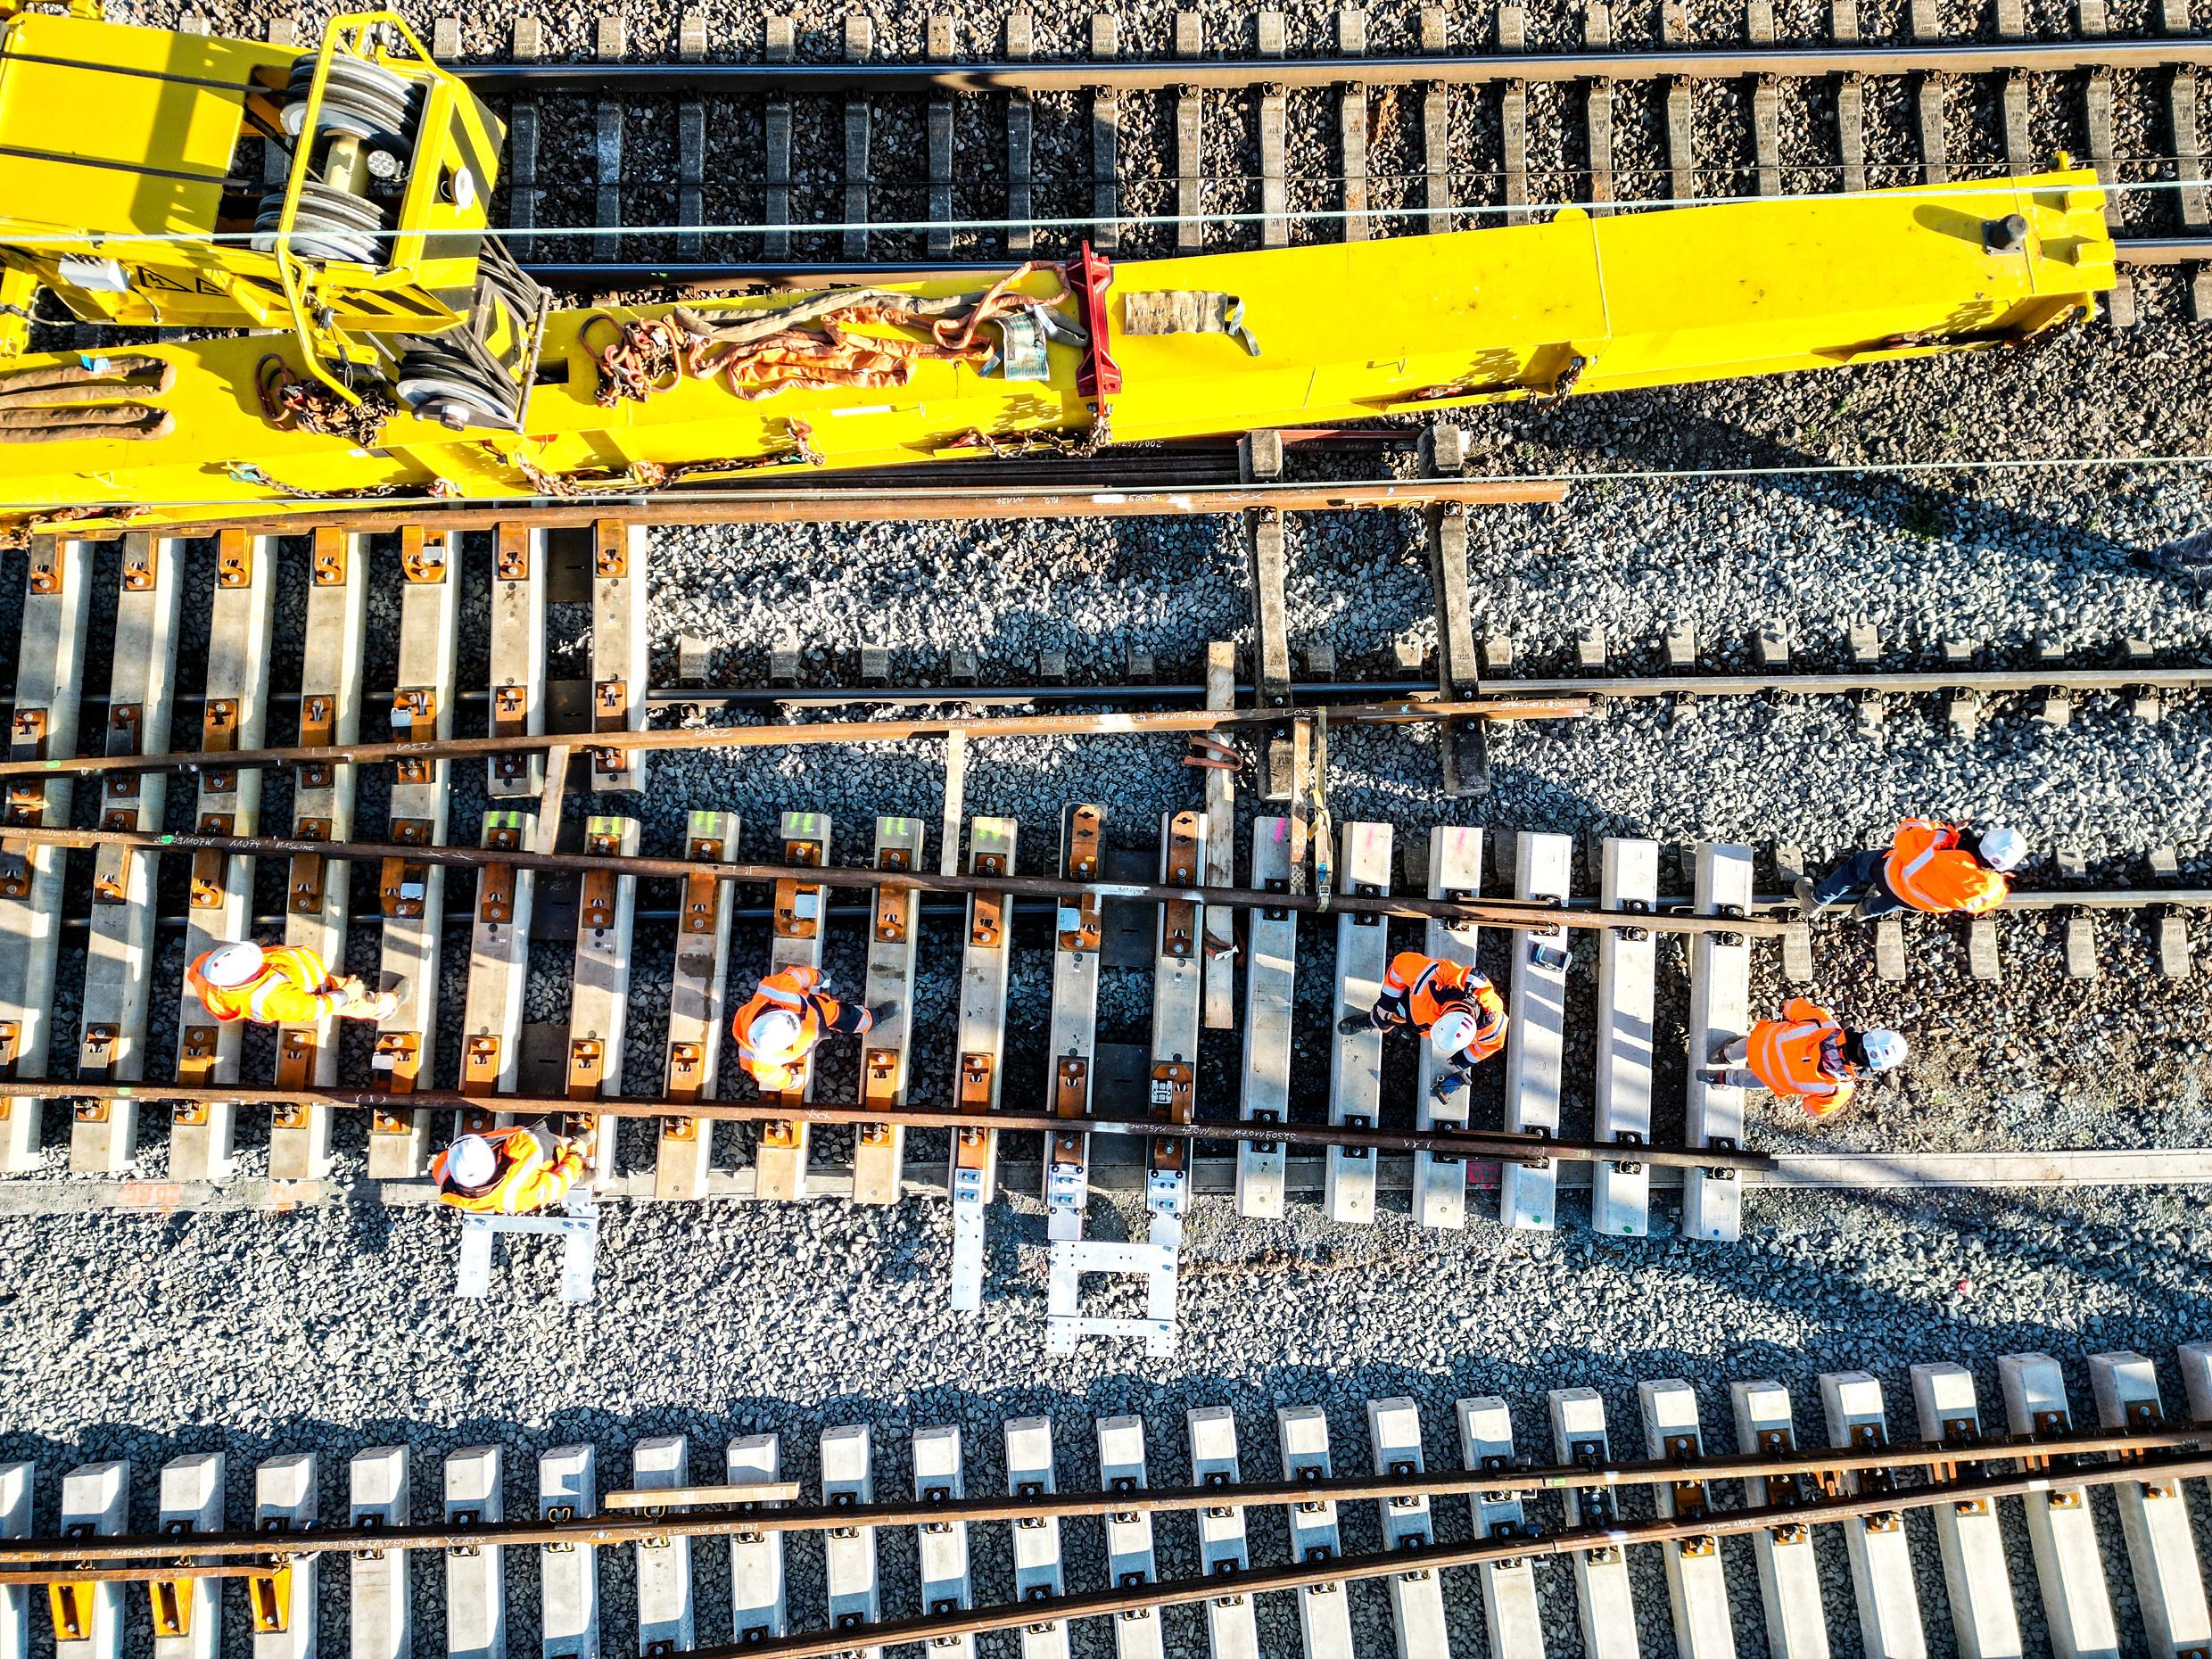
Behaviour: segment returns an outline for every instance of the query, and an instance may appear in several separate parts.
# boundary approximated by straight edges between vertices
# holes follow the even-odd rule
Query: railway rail
[[[277,1453],[257,1465],[251,1528],[229,1512],[225,1453],[185,1453],[161,1468],[158,1533],[132,1531],[133,1466],[121,1461],[83,1463],[62,1478],[57,1530],[32,1537],[37,1466],[0,1464],[0,1638],[26,1651],[27,1587],[46,1584],[56,1637],[111,1659],[136,1625],[124,1587],[145,1583],[156,1631],[202,1655],[220,1650],[224,1578],[245,1578],[257,1647],[306,1659],[330,1639],[327,1572],[344,1572],[347,1632],[357,1653],[406,1646],[417,1576],[441,1571],[451,1653],[507,1630],[513,1551],[537,1551],[541,1630],[548,1652],[599,1650],[605,1574],[628,1570],[640,1650],[801,1655],[873,1653],[902,1641],[964,1651],[990,1631],[1018,1633],[1025,1659],[1065,1659],[1087,1617],[1108,1619],[1124,1656],[1201,1638],[1174,1609],[1201,1606],[1206,1648],[1226,1659],[1297,1637],[1313,1659],[1349,1659],[1390,1632],[1406,1653],[1449,1654],[1455,1611],[1479,1609],[1494,1654],[1544,1652],[1540,1562],[1564,1560],[1587,1646],[1639,1651],[1639,1600],[1660,1596],[1688,1659],[1731,1654],[1741,1638],[1786,1655],[1827,1651],[1835,1615],[1871,1649],[1919,1648],[1943,1619],[1962,1650],[2016,1649],[2039,1614],[2055,1647],[2184,1654],[2212,1638],[2187,1489],[2212,1471],[2212,1344],[2183,1343],[2172,1358],[2187,1404],[2169,1416],[2157,1360],[2135,1351],[2093,1353],[2072,1367],[2043,1352],[1997,1359],[2002,1431],[1985,1428],[1974,1371],[1945,1361],[1911,1367],[1911,1430],[1894,1438],[1882,1381],[1865,1371],[1824,1372],[1796,1390],[1770,1376],[1726,1384],[1732,1453],[1705,1440],[1700,1386],[1669,1377],[1638,1383],[1630,1455],[1615,1454],[1604,1397],[1584,1386],[1544,1394],[1534,1456],[1515,1449],[1516,1402],[1491,1394],[1454,1405],[1458,1467],[1427,1467],[1421,1407],[1408,1397],[1369,1399],[1357,1426],[1307,1403],[1275,1407],[1273,1457],[1249,1457],[1233,1407],[1197,1406],[1177,1425],[1101,1416],[1077,1452],[1052,1417],[1011,1418],[983,1446],[953,1424],[914,1426],[904,1446],[862,1424],[824,1427],[816,1448],[740,1432],[716,1455],[681,1434],[648,1437],[623,1454],[594,1444],[547,1448],[532,1472],[493,1445],[450,1451],[441,1468],[442,1519],[419,1522],[416,1459],[403,1445],[356,1451],[344,1471],[343,1519],[323,1515],[338,1473],[323,1453]],[[1855,1596],[1852,1614],[1827,1607],[1820,1556],[1840,1539]],[[1795,1394],[1817,1401],[1817,1429],[1799,1439]],[[2035,1563],[2034,1590],[2014,1582],[2021,1533]],[[1374,1474],[1338,1473],[1333,1455],[1357,1448]],[[2087,1378],[2091,1409],[2076,1414],[2068,1372]],[[1288,1560],[1272,1555],[1279,1507],[1288,1523]],[[1731,1601],[1730,1581],[1751,1573],[1759,1591]],[[709,1577],[727,1548],[727,1598]],[[1279,1478],[1245,1478],[1264,1459]]]
[[[219,1190],[241,1176],[240,1120],[268,1111],[268,1191],[327,1184],[338,1113],[364,1110],[367,1178],[418,1193],[438,1124],[541,1113],[655,1120],[646,1167],[607,1136],[596,1184],[602,1192],[894,1202],[920,1182],[953,1198],[953,1304],[981,1303],[986,1213],[1005,1157],[1045,1199],[1052,1248],[1048,1341],[1115,1337],[1171,1344],[1182,1218],[1202,1176],[1257,1217],[1311,1194],[1334,1220],[1366,1224],[1399,1184],[1423,1225],[1464,1228],[1485,1184],[1508,1226],[1550,1228],[1567,1212],[1616,1237],[1645,1234],[1662,1184],[1691,1238],[1736,1238],[1746,1185],[2206,1179],[2208,1160],[2186,1148],[2150,1160],[2100,1149],[1944,1160],[1753,1147],[1745,1094],[1700,1077],[1702,1058],[1747,1026],[1754,946],[1779,939],[1786,978],[1812,977],[1812,935],[1801,918],[1763,914],[1751,846],[1684,848],[1680,892],[1663,901],[1658,843],[1528,830],[1486,837],[1476,813],[1416,835],[1328,816],[1329,732],[1375,722],[1436,725],[1446,793],[1478,796],[1497,719],[1578,717],[1602,694],[1701,696],[1722,681],[1484,678],[1466,621],[1465,517],[1433,518],[1441,658],[1432,695],[1327,707],[1297,691],[1282,630],[1282,516],[1251,521],[1259,638],[1245,693],[1229,646],[1209,648],[1206,706],[653,729],[643,612],[651,549],[646,524],[603,519],[589,538],[590,676],[563,717],[544,670],[554,533],[517,521],[475,541],[433,524],[396,535],[128,535],[97,562],[113,590],[93,607],[94,544],[42,538],[28,554],[0,878],[0,1036],[8,1062],[0,1168],[45,1168],[47,1102],[67,1102],[69,1167],[118,1176],[136,1168],[148,1111],[168,1117],[166,1187]],[[640,814],[667,752],[941,739],[941,817],[879,816],[864,866],[840,865],[826,814],[782,811],[766,859],[747,861],[736,813],[694,811],[674,856],[640,847]],[[1334,944],[1333,1011],[1372,1005],[1392,948],[1473,962],[1486,927],[1505,937],[1512,1019],[1499,1132],[1475,1132],[1466,1095],[1432,1100],[1432,1055],[1387,1083],[1380,1034],[1326,1032],[1329,1085],[1292,1090],[1298,955]],[[334,1026],[284,1028],[249,1077],[239,1028],[213,1026],[156,961],[252,932],[264,891],[282,894],[282,937],[359,969],[363,922],[402,1004],[376,1032],[367,1079],[344,1074]],[[864,1002],[900,1008],[863,1039],[854,1083],[744,1099],[721,1047],[733,987],[865,937]],[[1193,739],[1189,806],[1138,827],[1075,800],[1050,824],[966,811],[967,777],[1000,738],[1042,733]],[[2096,973],[2100,912],[2142,909],[2169,975],[2191,971],[2191,916],[2210,900],[2154,848],[2155,887],[2023,896],[2023,915],[1969,925],[1971,971],[2001,975],[2000,929],[2063,928],[2070,972]],[[913,985],[949,943],[962,984],[951,1075],[914,1076]],[[2127,664],[1993,673],[2008,689],[2133,687],[2135,703],[2200,687],[2212,670]],[[1993,680],[1943,675],[1785,675],[1770,640],[1762,689],[1950,690],[1952,723]],[[489,557],[486,681],[470,706],[458,681],[464,562]],[[398,652],[390,689],[364,684],[362,625],[373,572],[398,578]],[[1102,1040],[1100,984],[1117,970],[1151,976],[1150,1042]],[[177,696],[186,567],[212,578],[203,678],[196,707]],[[1150,1220],[1141,1245],[1084,1237],[1092,1187],[1141,1186]],[[269,644],[280,573],[305,608],[298,698],[275,695]],[[574,953],[567,1023],[525,1021],[532,945]],[[1572,1022],[1595,1015],[1596,1095],[1588,1127],[1564,1120]],[[1202,1032],[1242,1029],[1234,1119],[1200,1069]],[[1051,972],[1050,1013],[1011,1019],[1006,990],[1016,957]],[[640,970],[673,987],[665,1040],[639,1034],[629,992]],[[1143,1318],[1087,1312],[1086,1276],[1140,1277]],[[1657,1055],[1650,1036],[1660,993],[1689,999],[1681,1056]],[[440,1050],[440,986],[467,949],[458,1052]],[[354,807],[374,769],[389,779],[388,829],[357,832]],[[1873,929],[1878,971],[1904,977],[1907,936],[1894,921]],[[177,995],[174,1051],[153,1054],[154,996]],[[463,773],[490,797],[480,824],[449,821]],[[87,684],[82,651],[103,631],[114,640],[107,685]],[[1595,1000],[1568,994],[1594,964],[1552,947],[1594,936]],[[161,915],[161,861],[185,878],[183,917]],[[260,821],[268,780],[289,783],[289,822]],[[1233,846],[1241,789],[1271,799]],[[818,1128],[852,1135],[849,1157],[818,1160]],[[76,1004],[73,1057],[56,1052],[57,1011]],[[391,709],[394,741],[364,741],[376,706]],[[1785,886],[1803,859],[1778,847],[1771,866]],[[639,926],[648,885],[674,896]],[[906,1138],[945,1134],[942,1158]],[[1682,1098],[1660,1097],[1679,1057]]]
[[[603,19],[590,59],[550,61],[536,19],[517,24],[506,62],[457,60],[477,91],[506,103],[513,127],[508,219],[542,281],[582,288],[755,278],[864,279],[891,260],[970,263],[1069,252],[1083,239],[1107,252],[1155,244],[1184,252],[1450,228],[1494,216],[1514,223],[1572,202],[1602,213],[1657,202],[1923,183],[2027,170],[2050,149],[2086,156],[2120,195],[2124,259],[2140,266],[2200,262],[2208,253],[2198,89],[2212,44],[2192,31],[2186,0],[2164,0],[2154,38],[2115,37],[2099,4],[2079,13],[2070,39],[2030,38],[2018,0],[2002,0],[1974,40],[1949,37],[1933,5],[1914,8],[1904,41],[1864,40],[1853,0],[1830,5],[1824,40],[1782,38],[1770,4],[1756,0],[1736,41],[1690,40],[1681,7],[1662,8],[1658,38],[1631,41],[1605,4],[1584,8],[1583,41],[1533,40],[1548,24],[1516,4],[1500,6],[1491,38],[1467,42],[1441,6],[1423,9],[1414,51],[1369,52],[1366,12],[1337,12],[1332,56],[1292,50],[1284,13],[1260,12],[1250,36],[1227,41],[1196,12],[1176,16],[1170,57],[1126,56],[1118,20],[1099,13],[1074,57],[1018,12],[983,62],[949,14],[929,17],[922,61],[885,61],[866,15],[845,21],[841,62],[801,62],[790,19],[769,17],[758,40],[712,37],[703,14],[685,15],[674,59],[633,60],[621,19]],[[574,187],[540,174],[537,132],[587,98],[594,174]],[[676,126],[674,178],[642,180],[624,172],[625,130],[640,119]],[[735,120],[759,136],[763,182],[737,186],[716,174],[707,134]],[[458,54],[462,30],[448,19],[436,38]],[[2112,304],[2117,323],[2134,316],[2125,285]],[[827,199],[806,196],[800,177],[827,180]],[[562,195],[588,223],[559,226]]]

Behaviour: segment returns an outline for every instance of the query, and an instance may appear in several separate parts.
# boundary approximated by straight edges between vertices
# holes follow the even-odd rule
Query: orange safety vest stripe
[[[226,1023],[247,1018],[264,1023],[303,1023],[316,1019],[343,999],[336,993],[324,991],[333,977],[324,959],[310,948],[282,945],[265,947],[262,972],[243,986],[218,986],[205,979],[202,969],[212,951],[194,960],[187,968],[186,979],[216,1020]]]
[[[584,1169],[582,1153],[565,1142],[549,1164],[535,1131],[519,1126],[485,1135],[500,1163],[494,1183],[482,1193],[467,1193],[444,1186],[450,1148],[440,1153],[431,1170],[442,1203],[472,1213],[526,1214],[563,1199]]]
[[[1977,914],[1994,908],[2008,896],[2009,883],[2004,874],[1986,868],[1973,854],[1960,847],[1958,830],[1932,821],[1913,819],[1901,823],[1884,864],[1884,883],[1904,904],[1925,912]]]
[[[1747,1066],[1774,1094],[1816,1099],[1848,1091],[1853,1085],[1847,1065],[1844,1077],[1833,1077],[1822,1068],[1822,1050],[1830,1036],[1841,1037],[1842,1028],[1828,1011],[1805,998],[1794,998],[1784,1007],[1784,1019],[1756,1022],[1748,1040]]]
[[[731,1028],[743,1068],[763,1089],[780,1093],[797,1087],[803,1074],[803,1060],[819,1040],[826,1025],[835,1020],[841,1010],[837,1001],[813,989],[822,981],[819,970],[801,964],[780,971],[762,980],[755,993],[733,1016]],[[747,1040],[755,1017],[778,1007],[798,1017],[800,1028],[795,1050],[776,1058],[765,1058],[750,1047]]]

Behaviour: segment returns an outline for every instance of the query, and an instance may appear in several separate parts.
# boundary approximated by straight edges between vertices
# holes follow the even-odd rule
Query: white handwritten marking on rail
[[[1095,503],[1105,505],[1121,504],[1130,499],[1124,491],[1094,492],[1089,499]]]
[[[1109,713],[1096,717],[1099,722],[1097,729],[1101,730],[1132,730],[1135,728],[1133,717],[1126,714]]]
[[[1093,884],[1090,890],[1103,898],[1140,898],[1145,896],[1146,889],[1141,886],[1117,884]]]

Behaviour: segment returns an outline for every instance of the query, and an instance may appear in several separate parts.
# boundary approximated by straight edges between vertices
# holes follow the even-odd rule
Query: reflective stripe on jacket
[[[450,1150],[440,1152],[431,1169],[442,1203],[469,1212],[516,1215],[530,1213],[563,1200],[585,1169],[583,1156],[572,1143],[562,1140],[549,1161],[545,1143],[538,1132],[524,1125],[485,1133],[498,1160],[498,1172],[491,1184],[481,1193],[465,1193],[447,1185],[447,1168]]]
[[[1748,1036],[1746,1066],[1773,1094],[1802,1100],[1809,1112],[1819,1117],[1839,1108],[1850,1099],[1855,1086],[1855,1070],[1843,1056],[1844,1029],[1828,1011],[1802,996],[1786,1003],[1780,1019],[1757,1021]]]
[[[1884,884],[1902,903],[1923,912],[1977,914],[1996,908],[2007,896],[2010,883],[2003,874],[1987,868],[1972,852],[1961,846],[1959,829],[1931,821],[1912,818],[1900,824],[1883,867]]]
[[[334,1012],[347,1001],[346,995],[333,985],[330,970],[319,954],[305,947],[283,945],[265,947],[262,972],[243,986],[220,987],[207,982],[202,970],[212,952],[202,954],[186,968],[186,979],[213,1018],[223,1024],[244,1019],[265,1024],[306,1024]]]
[[[1477,1034],[1454,1062],[1470,1067],[1501,1052],[1508,1023],[1504,1003],[1490,978],[1473,969],[1407,950],[1392,957],[1383,981],[1380,1004],[1425,1036],[1443,1012],[1464,1004],[1476,1015]]]
[[[781,1093],[798,1088],[803,1079],[805,1059],[826,1027],[837,1019],[841,1009],[837,1000],[814,990],[823,978],[818,970],[803,964],[783,970],[762,980],[754,996],[733,1014],[731,1029],[744,1069],[764,1092]],[[795,1048],[782,1055],[763,1058],[747,1041],[754,1019],[763,1012],[780,1008],[797,1017],[800,1030]]]

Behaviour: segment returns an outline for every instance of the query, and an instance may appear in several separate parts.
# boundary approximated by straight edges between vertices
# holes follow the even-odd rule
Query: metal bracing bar
[[[142,1564],[187,1575],[207,1563],[384,1546],[403,1550],[437,1550],[490,1541],[519,1548],[565,1543],[608,1547],[676,1533],[696,1538],[813,1531],[851,1524],[910,1526],[938,1515],[973,1523],[1103,1516],[1129,1506],[1128,1493],[1110,1490],[970,1497],[951,1502],[742,1506],[650,1515],[590,1515],[460,1527],[430,1523],[321,1527],[294,1548],[279,1548],[259,1529],[195,1535],[186,1549],[168,1534],[114,1534],[98,1537],[0,1535],[0,1567],[95,1578],[111,1568]],[[1981,1467],[2017,1460],[2116,1455],[2128,1460],[2109,1466],[2076,1462],[2065,1472],[2068,1482],[2093,1484],[2203,1473],[2212,1459],[2212,1426],[2191,1425],[2121,1432],[2079,1431],[2041,1436],[1993,1436],[1970,1442],[1908,1441],[1798,1449],[1786,1440],[1772,1448],[1677,1459],[1626,1459],[1282,1480],[1245,1484],[1238,1496],[1248,1506],[1296,1502],[1304,1497],[1333,1503],[1495,1494],[1536,1495],[1574,1485],[1617,1489],[1669,1484],[1681,1480],[1760,1482],[1770,1474],[1847,1479],[1865,1471],[1912,1469],[1939,1474],[1951,1465]],[[1142,1506],[1155,1514],[1197,1509],[1219,1502],[1217,1489],[1199,1485],[1147,1489]],[[1738,1534],[1754,1533],[1810,1504],[1711,1512],[1706,1518]],[[1888,1498],[1902,1505],[2007,1478],[1978,1473],[1952,1482],[1889,1490]],[[762,1481],[774,1478],[772,1465],[753,1473]]]
[[[368,588],[368,537],[319,530],[312,542],[300,716],[301,741],[357,742],[360,726],[362,623]],[[351,886],[341,869],[318,855],[294,858],[287,887],[285,944],[312,951],[336,971],[343,972]],[[353,835],[356,776],[351,765],[319,763],[302,766],[294,778],[292,833],[303,839],[350,840]],[[272,1178],[318,1178],[328,1172],[330,1121],[328,1109],[305,1104],[276,1108],[272,1119],[269,1158]],[[279,1028],[276,1081],[329,1085],[338,1078],[335,1017],[326,1016],[310,1025]],[[442,907],[425,906],[425,914],[442,919]]]
[[[1427,1151],[1449,1160],[1600,1161],[1619,1156],[1618,1144],[1482,1132],[1405,1131],[1315,1125],[1257,1125],[1218,1119],[1184,1123],[1096,1117],[1065,1118],[1042,1112],[999,1111],[992,1118],[994,1131],[1097,1134],[1182,1140],[1237,1141],[1277,1138],[1299,1144],[1335,1145],[1390,1152]],[[974,1118],[956,1109],[778,1101],[679,1102],[664,1098],[603,1097],[593,1110],[602,1116],[641,1118],[682,1112],[722,1121],[847,1127],[871,1121],[896,1121],[910,1128],[973,1127]],[[252,1103],[301,1098],[353,1110],[469,1109],[476,1101],[458,1092],[425,1091],[402,1096],[377,1089],[283,1090],[247,1086],[95,1084],[55,1080],[44,1085],[44,1099],[71,1101],[114,1100],[192,1101],[215,1095]],[[1741,1151],[1654,1149],[1647,1157],[1655,1168],[1727,1168],[1775,1178],[1787,1173],[1770,1154]],[[538,1116],[574,1110],[574,1102],[565,1096],[513,1096],[501,1102],[518,1115]]]
[[[77,1069],[79,1075],[128,1080],[144,1076],[157,924],[153,888],[158,860],[149,854],[120,850],[95,862]],[[186,544],[181,539],[132,534],[124,538],[105,723],[109,750],[166,747],[171,726],[181,567]],[[115,1173],[127,1167],[135,1151],[136,1108],[120,1102],[105,1115],[71,1123],[70,1166],[87,1172]],[[166,811],[168,780],[157,773],[105,780],[99,819],[103,825],[159,827]],[[0,1168],[14,1167],[27,1130],[35,1146],[37,1113],[27,1108],[24,1124],[10,1119],[0,1137]],[[18,1069],[26,1070],[19,1041]]]
[[[1782,921],[1663,913],[1654,915],[1529,906],[1505,901],[1468,902],[1345,895],[1276,894],[1243,888],[1146,883],[1076,882],[1034,877],[987,877],[923,871],[912,878],[920,891],[967,894],[989,891],[1052,899],[1099,898],[1252,908],[1282,905],[1300,912],[1363,914],[1480,923],[1507,928],[1600,929],[1622,925],[1688,935],[1729,932],[1753,937],[1779,937]],[[682,879],[706,870],[722,880],[772,884],[791,879],[823,887],[872,887],[879,876],[865,868],[724,863],[703,866],[674,859],[640,857],[619,862],[594,854],[491,853],[461,846],[302,843],[291,838],[19,828],[0,832],[0,840],[90,848],[108,845],[169,850],[210,850],[262,855],[318,851],[335,859],[377,861],[399,855],[472,868],[497,863],[546,871],[608,871],[648,879]]]
[[[1272,724],[1316,714],[1312,707],[1277,709],[1176,710],[1094,714],[883,721],[768,727],[738,726],[676,730],[607,729],[569,742],[604,759],[640,751],[762,747],[907,740],[964,733],[972,739],[1045,736],[1184,734],[1241,726]],[[440,741],[332,746],[328,750],[260,748],[115,758],[70,758],[0,763],[0,780],[61,778],[123,772],[199,771],[216,767],[252,771],[327,758],[365,763],[543,751],[550,746],[545,737],[493,737]],[[1329,708],[1331,724],[1417,723],[1443,720],[1576,718],[1590,712],[1593,703],[1577,691],[1539,699],[1503,695],[1457,703],[1419,699]],[[2149,670],[2127,682],[2152,684]],[[2195,679],[2212,683],[2212,671],[2202,671]],[[637,706],[640,719],[645,701],[640,685]]]
[[[712,879],[687,884],[682,897],[669,1014],[664,1090],[673,1097],[691,1100],[713,1098],[719,1070],[722,1036],[728,1010],[726,993],[731,897]],[[655,1165],[655,1195],[670,1200],[703,1197],[713,1160],[713,1125],[692,1117],[673,1117],[660,1122]],[[686,846],[692,856],[704,861],[720,860],[739,844],[741,822],[736,813],[697,810],[689,814]]]
[[[217,539],[216,573],[202,721],[202,746],[219,757],[201,770],[194,824],[212,833],[251,837],[257,832],[263,780],[259,770],[229,768],[219,758],[225,746],[250,750],[265,741],[277,538],[227,532]],[[254,863],[250,857],[203,853],[192,862],[186,960],[243,936],[253,888]],[[179,988],[177,1073],[181,1079],[207,1083],[236,1080],[243,1050],[243,1022],[217,1023],[188,985]],[[223,1100],[210,1100],[179,1110],[171,1125],[170,1172],[177,1179],[220,1179],[231,1173],[235,1110]]]

